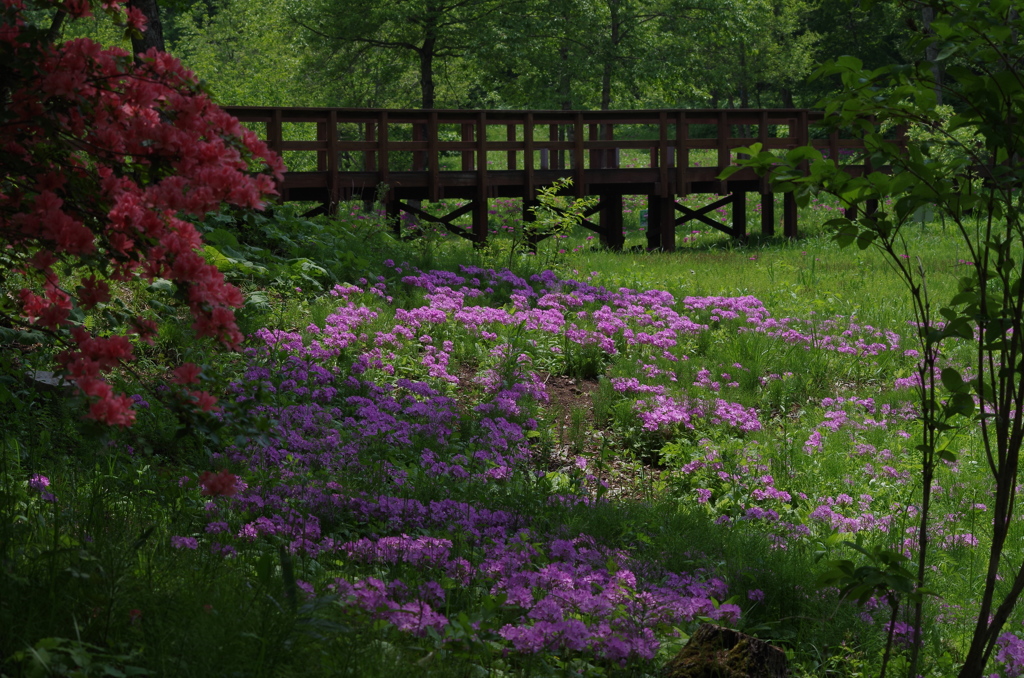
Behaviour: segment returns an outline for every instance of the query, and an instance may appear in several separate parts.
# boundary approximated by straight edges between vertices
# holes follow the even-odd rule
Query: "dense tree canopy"
[[[909,40],[921,31],[921,17],[888,2],[864,9],[846,0],[567,0],[424,0],[291,3],[281,0],[253,3],[236,0],[206,0],[161,5],[167,48],[200,74],[218,100],[226,104],[542,108],[636,108],[666,106],[812,106],[832,84],[805,82],[813,63],[851,53],[870,65],[889,63],[907,53]]]

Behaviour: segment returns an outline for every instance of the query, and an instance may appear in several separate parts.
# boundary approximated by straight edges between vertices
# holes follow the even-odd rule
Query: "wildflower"
[[[186,548],[192,550],[198,549],[198,542],[194,537],[172,536],[171,539],[171,546],[177,549]]]
[[[33,474],[29,480],[29,487],[34,490],[42,492],[50,485],[49,479],[45,476],[38,474]]]

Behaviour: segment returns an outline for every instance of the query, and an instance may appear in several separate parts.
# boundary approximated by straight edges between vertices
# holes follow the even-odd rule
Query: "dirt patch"
[[[587,472],[605,484],[607,498],[644,500],[651,497],[653,484],[660,474],[659,470],[636,460],[624,450],[619,437],[611,430],[595,429],[593,398],[599,387],[598,381],[559,375],[542,375],[549,401],[544,407],[546,421],[553,431],[553,444],[548,458],[543,460],[542,469],[550,471],[566,471],[576,467],[577,458],[583,457],[587,462]]]

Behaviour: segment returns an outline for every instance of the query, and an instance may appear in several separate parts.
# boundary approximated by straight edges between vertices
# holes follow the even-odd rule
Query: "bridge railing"
[[[256,127],[271,148],[284,156],[295,182],[303,181],[296,174],[306,174],[306,185],[320,185],[334,193],[339,185],[391,184],[394,176],[406,172],[425,173],[428,199],[439,199],[458,173],[473,173],[472,183],[484,191],[504,173],[515,173],[514,180],[524,186],[524,195],[532,195],[538,184],[535,173],[553,169],[573,178],[577,193],[584,194],[588,172],[600,170],[607,181],[629,183],[629,171],[642,170],[656,182],[662,195],[686,195],[693,180],[705,180],[735,161],[735,149],[759,142],[767,149],[789,149],[810,143],[854,172],[863,171],[862,160],[852,160],[864,146],[859,140],[812,135],[811,126],[823,113],[804,109],[711,109],[616,111],[423,110],[261,107],[226,107],[243,122]]]

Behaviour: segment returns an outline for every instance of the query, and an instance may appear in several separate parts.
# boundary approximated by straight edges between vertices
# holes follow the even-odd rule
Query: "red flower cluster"
[[[238,489],[239,478],[225,469],[218,473],[214,473],[207,471],[202,473],[198,481],[202,487],[201,496],[232,496],[237,493]]]
[[[283,163],[250,131],[218,107],[200,89],[196,77],[171,56],[151,49],[138,64],[129,53],[81,38],[58,45],[48,42],[46,29],[30,24],[31,11],[56,8],[73,18],[89,16],[95,7],[118,13],[120,0],[0,0],[0,63],[5,64],[0,93],[6,100],[0,114],[0,276],[15,272],[27,281],[14,300],[0,296],[0,317],[10,323],[43,328],[63,340],[67,348],[58,358],[72,381],[90,398],[89,416],[107,424],[128,425],[134,420],[128,398],[107,386],[101,374],[132,355],[126,336],[96,337],[71,321],[75,305],[86,311],[111,300],[110,283],[163,278],[174,283],[176,296],[191,310],[197,335],[211,337],[232,349],[242,340],[232,311],[243,303],[242,294],[198,253],[203,241],[188,218],[197,219],[226,203],[259,209],[283,171]],[[77,272],[80,282],[72,292],[62,285],[54,265]],[[150,340],[156,328],[151,320],[139,318],[131,323],[144,340]],[[142,17],[129,11],[125,23],[138,29]],[[195,393],[201,409],[213,407],[208,397]]]

